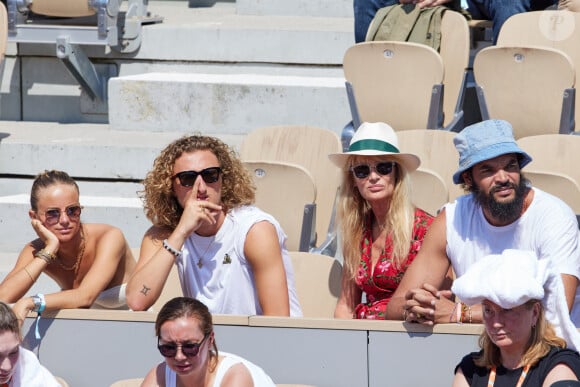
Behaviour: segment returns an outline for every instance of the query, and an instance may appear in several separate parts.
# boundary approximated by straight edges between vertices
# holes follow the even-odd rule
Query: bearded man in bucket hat
[[[580,309],[575,302],[580,271],[580,255],[578,223],[572,209],[559,199],[530,185],[520,170],[531,161],[531,157],[518,146],[513,136],[512,126],[507,122],[500,120],[487,120],[467,127],[455,136],[454,143],[459,153],[459,166],[453,177],[454,184],[462,184],[468,193],[458,198],[456,202],[445,205],[430,227],[421,250],[407,271],[387,310],[387,319],[401,319],[431,325],[435,323],[454,322],[482,322],[481,307],[470,307],[451,301],[451,292],[442,288],[447,270],[452,267],[457,277],[463,275],[468,268],[484,256],[492,254],[500,254],[507,248],[533,251],[539,259],[549,259],[561,275],[564,285],[567,304],[576,325],[580,322]]]

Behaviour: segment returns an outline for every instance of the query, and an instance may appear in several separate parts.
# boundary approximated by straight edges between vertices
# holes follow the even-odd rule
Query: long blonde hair
[[[551,346],[566,348],[566,341],[556,335],[555,331],[551,323],[548,322],[545,317],[545,310],[542,304],[539,300],[530,300],[524,304],[528,310],[533,308],[535,304],[539,304],[539,312],[535,327],[533,326],[528,346],[522,357],[521,364],[533,366],[550,351]],[[474,359],[474,363],[480,367],[490,368],[494,366],[497,367],[501,365],[501,356],[499,348],[494,344],[485,330],[480,336],[479,341],[479,345],[483,350],[483,354],[479,357]]]
[[[367,201],[362,197],[355,184],[354,178],[350,168],[356,163],[357,157],[352,155],[346,162],[342,172],[342,182],[337,205],[337,214],[342,240],[342,249],[345,267],[350,277],[354,279],[361,257],[361,241],[371,208]],[[407,171],[397,162],[394,171],[396,179],[394,190],[386,220],[383,226],[392,237],[393,249],[393,261],[396,267],[400,269],[406,260],[409,251],[412,238],[415,208],[411,200],[411,183]]]

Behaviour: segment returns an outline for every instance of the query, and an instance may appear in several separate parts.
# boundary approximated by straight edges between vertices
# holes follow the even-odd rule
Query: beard
[[[522,175],[520,175],[520,181],[518,185],[508,182],[494,185],[487,194],[478,187],[474,187],[473,191],[476,202],[483,208],[488,210],[492,217],[503,223],[510,223],[516,220],[521,214],[523,207],[526,193],[529,189],[528,180]],[[506,187],[514,189],[515,195],[511,201],[503,202],[499,202],[494,198],[494,193]]]

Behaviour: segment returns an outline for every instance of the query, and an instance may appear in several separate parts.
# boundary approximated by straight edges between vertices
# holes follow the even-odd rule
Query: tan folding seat
[[[456,133],[440,130],[417,129],[397,132],[400,149],[404,152],[412,153],[418,156],[421,160],[421,164],[420,168],[424,168],[435,171],[441,178],[447,187],[448,193],[448,201],[454,201],[456,197],[463,195],[464,191],[460,186],[453,183],[452,177],[458,166],[458,154],[453,143],[453,139]],[[414,175],[411,175],[413,183],[413,191],[421,188],[416,184]]]
[[[556,49],[534,46],[519,47],[495,46],[483,49],[475,57],[473,68],[482,119],[504,119],[512,124],[515,138],[548,133],[569,133],[573,131],[574,117],[573,99],[575,82],[575,71],[573,62],[565,53]]]
[[[546,47],[559,50],[565,53],[571,60],[577,74],[580,74],[580,13],[563,10],[547,10],[543,11],[527,12],[514,15],[503,24],[498,37],[497,46],[537,46]],[[578,4],[578,0],[572,1],[562,1],[577,10]],[[575,105],[575,111],[580,113],[580,98],[576,98]]]
[[[256,188],[256,206],[274,216],[281,225],[288,237],[286,246],[289,250],[308,251],[315,225],[313,216],[316,196],[316,186],[314,180],[309,171],[300,165],[273,161],[256,161],[244,160],[243,164],[253,177]]]
[[[342,266],[339,261],[326,255],[312,253],[291,251],[290,253],[294,271],[295,286],[304,317],[314,317],[333,318],[334,312],[341,288]]]
[[[441,127],[443,122],[442,111],[444,66],[441,56],[432,48],[425,45],[407,42],[381,42],[375,41],[361,43],[351,46],[344,55],[343,66],[354,128],[358,128],[362,122],[385,122],[398,131],[403,130],[425,128],[435,129]]]
[[[335,245],[334,205],[341,179],[340,171],[328,158],[329,154],[342,152],[342,146],[338,135],[327,129],[310,126],[303,126],[288,125],[257,128],[247,134],[240,148],[240,155],[243,160],[279,161],[300,165],[310,173],[314,180],[316,187],[315,241],[311,242],[311,249],[318,251],[325,251],[325,254],[334,255]],[[286,205],[281,199],[279,205]],[[298,208],[294,211],[303,211]]]
[[[416,206],[433,215],[436,215],[441,207],[449,201],[449,194],[447,186],[440,175],[436,172],[427,168],[421,167],[411,173],[412,185],[412,200],[415,205]]]
[[[522,171],[525,176],[530,179],[532,185],[561,198],[574,210],[576,214],[580,214],[580,170],[578,166],[578,158],[580,154],[580,137],[560,134],[547,134],[521,138],[517,140],[519,146],[532,157],[532,161]]]
[[[363,122],[386,122],[397,130],[445,127],[450,130],[463,126],[463,99],[470,47],[469,28],[465,17],[458,12],[446,11],[442,17],[440,51],[420,49],[414,46],[427,47],[416,43],[400,42],[383,42],[379,41],[360,43],[348,49],[343,60],[343,66],[347,83],[347,90],[355,129]],[[441,64],[444,70],[440,74]],[[440,64],[436,57],[442,59]]]

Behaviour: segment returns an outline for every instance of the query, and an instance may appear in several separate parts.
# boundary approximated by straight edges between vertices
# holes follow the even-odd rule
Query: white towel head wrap
[[[480,303],[486,299],[505,309],[510,309],[523,304],[532,299],[541,300],[546,312],[546,318],[555,328],[557,335],[565,339],[569,347],[575,349],[580,348],[580,334],[570,319],[561,275],[554,270],[548,259],[538,259],[534,252],[508,249],[499,255],[489,255],[481,259],[471,266],[465,274],[455,280],[451,289],[454,294],[463,302],[469,305]]]

